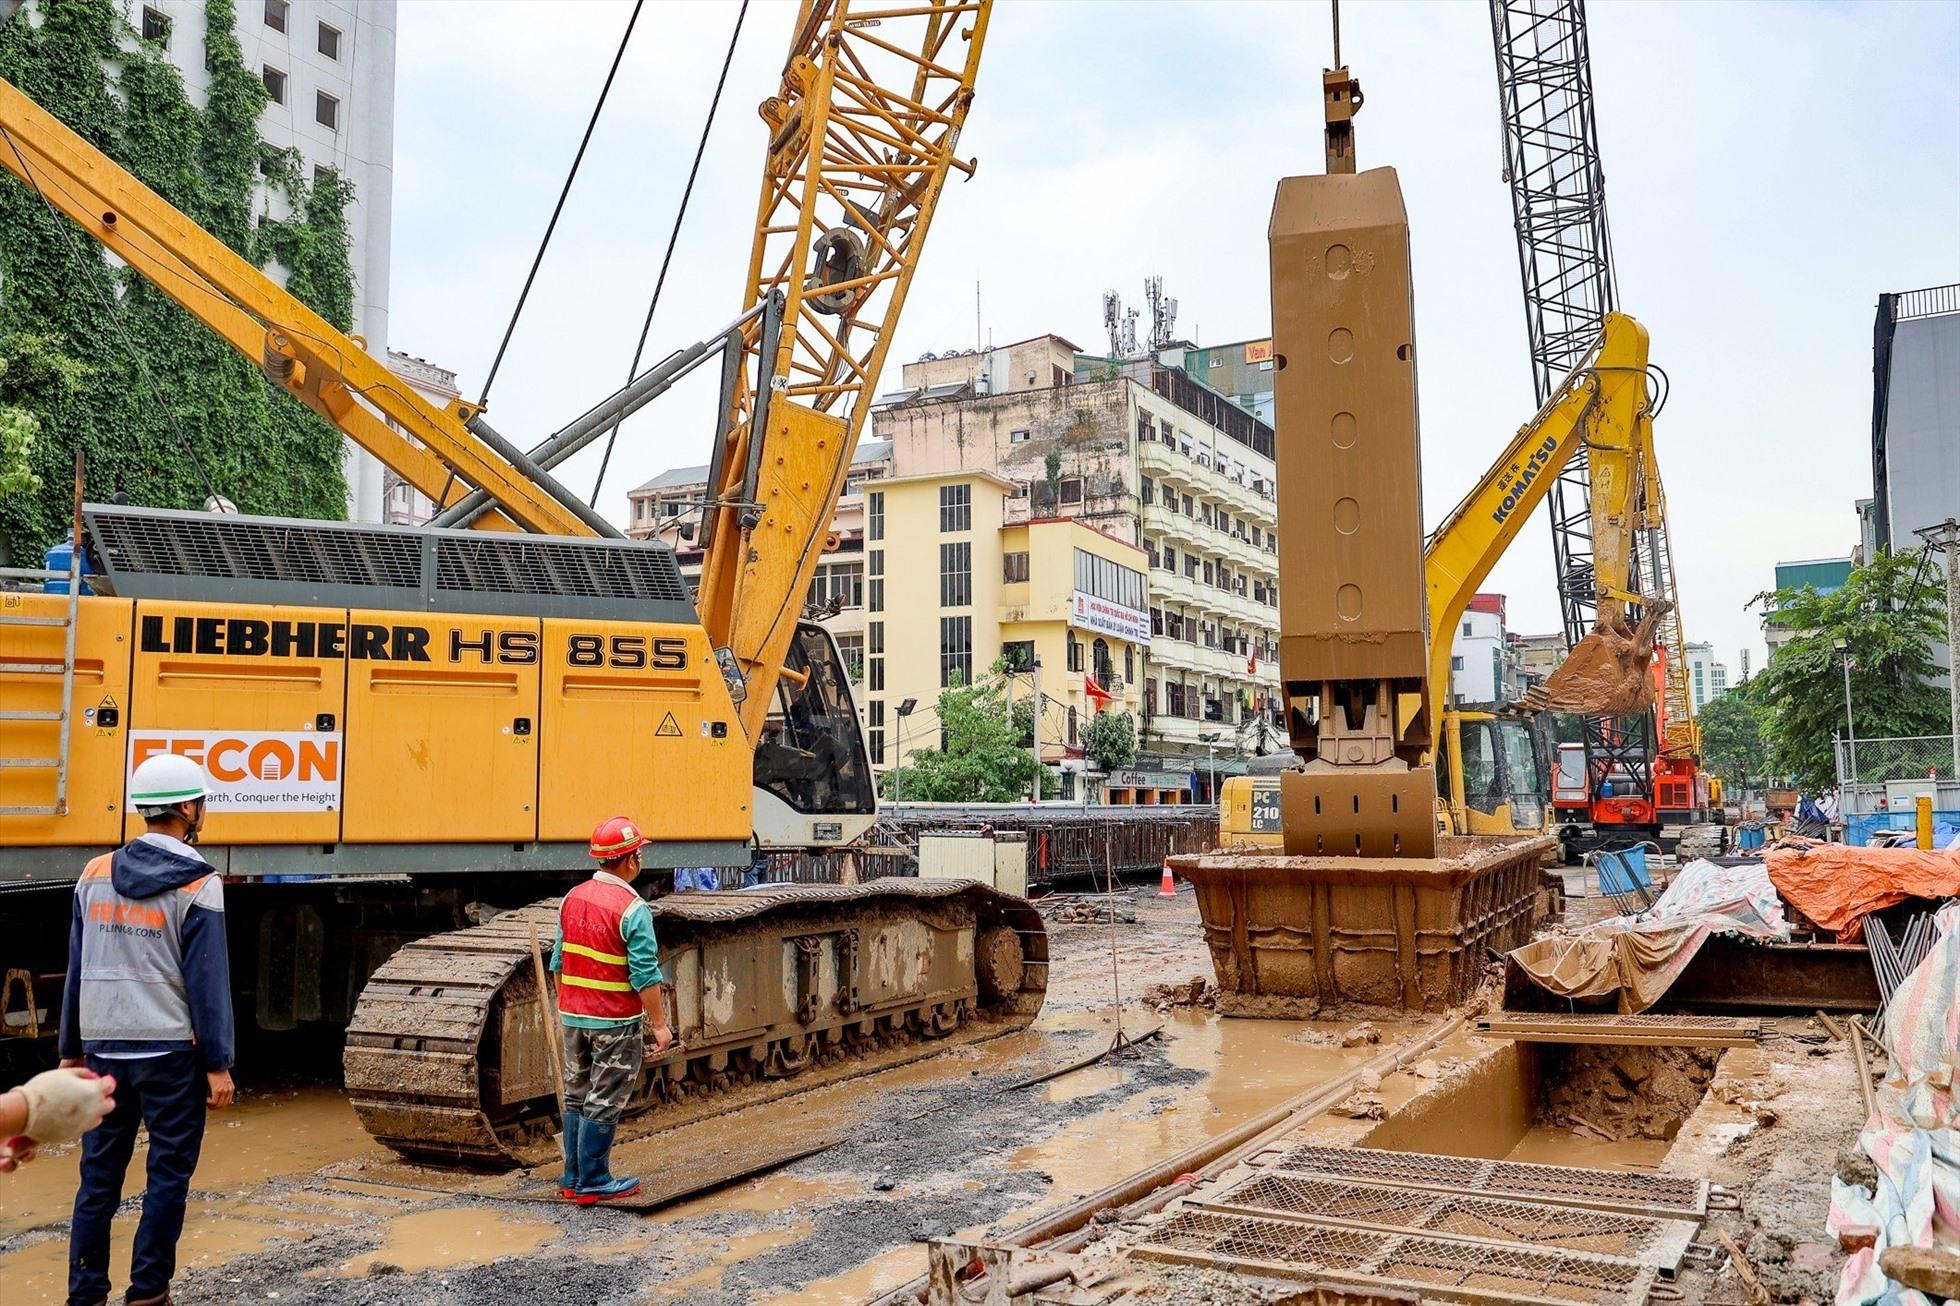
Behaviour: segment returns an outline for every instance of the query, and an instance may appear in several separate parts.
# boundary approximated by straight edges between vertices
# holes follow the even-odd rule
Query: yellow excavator
[[[1648,369],[1648,333],[1636,320],[1618,313],[1606,315],[1597,342],[1530,422],[1523,425],[1481,479],[1429,537],[1424,554],[1425,597],[1432,631],[1454,632],[1472,598],[1576,450],[1591,450],[1595,538],[1630,547],[1634,497],[1652,464],[1651,425],[1653,398]],[[1439,727],[1440,755],[1427,760],[1438,767],[1437,831],[1465,835],[1536,833],[1547,829],[1548,749],[1530,712],[1462,710],[1448,704],[1452,640],[1433,638],[1425,693]],[[1224,845],[1281,845],[1280,771],[1298,762],[1286,752],[1274,758],[1271,772],[1234,777],[1222,786],[1220,820]],[[1599,666],[1589,655],[1583,665]]]
[[[149,280],[440,507],[432,528],[412,529],[86,503],[78,475],[72,561],[66,570],[15,572],[0,598],[0,881],[46,891],[9,896],[0,1033],[49,1036],[72,880],[87,859],[141,828],[124,800],[127,772],[158,750],[197,758],[215,783],[203,849],[231,882],[245,1006],[260,1029],[345,1028],[345,1083],[364,1125],[403,1153],[497,1163],[542,1152],[556,1113],[531,941],[556,921],[552,894],[586,872],[585,837],[601,818],[628,811],[650,836],[647,865],[748,867],[755,847],[845,846],[875,820],[875,790],[843,661],[826,630],[798,617],[947,173],[973,170],[956,152],[987,30],[991,0],[921,0],[901,6],[802,0],[779,88],[759,108],[767,133],[752,247],[735,319],[526,451],[466,402],[432,405],[342,333],[7,83],[0,81],[0,162],[47,205]],[[682,895],[655,905],[680,1044],[649,1063],[633,1102],[645,1130],[1027,1024],[1043,1000],[1047,941],[1027,904],[967,883],[911,880]],[[556,480],[551,470],[696,365],[716,357],[724,384],[699,538],[706,552],[697,600],[665,544],[630,541]]]

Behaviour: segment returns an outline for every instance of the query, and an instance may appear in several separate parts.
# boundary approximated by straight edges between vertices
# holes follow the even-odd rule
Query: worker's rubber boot
[[[558,1186],[561,1196],[572,1200],[579,1184],[580,1170],[580,1157],[579,1144],[584,1122],[580,1113],[568,1110],[564,1114],[562,1124],[564,1167]]]
[[[629,1196],[640,1191],[640,1180],[636,1177],[615,1177],[610,1173],[609,1157],[616,1129],[616,1123],[586,1119],[581,1122],[579,1144],[580,1170],[579,1181],[574,1200],[583,1206]]]

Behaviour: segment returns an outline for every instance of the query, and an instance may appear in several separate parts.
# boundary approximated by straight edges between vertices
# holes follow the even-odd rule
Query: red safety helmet
[[[619,815],[602,822],[593,832],[590,843],[589,856],[604,861],[616,860],[644,846],[648,841],[634,821]]]

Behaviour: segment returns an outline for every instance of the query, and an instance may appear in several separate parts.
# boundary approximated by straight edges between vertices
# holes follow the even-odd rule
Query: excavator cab
[[[869,828],[876,815],[876,790],[845,662],[830,632],[816,622],[799,622],[766,720],[754,752],[755,832],[759,846],[804,848],[847,843]]]
[[[1545,829],[1549,778],[1545,749],[1530,717],[1478,712],[1456,712],[1445,720],[1446,747],[1438,751],[1438,789],[1457,803],[1457,778],[1452,769],[1460,768],[1464,835],[1532,833]]]

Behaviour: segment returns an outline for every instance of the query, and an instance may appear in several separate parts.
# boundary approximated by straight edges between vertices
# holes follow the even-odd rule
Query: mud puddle
[[[557,1224],[521,1218],[480,1207],[430,1209],[399,1216],[382,1226],[383,1242],[379,1247],[352,1258],[333,1272],[335,1277],[355,1277],[379,1273],[410,1273],[484,1263],[505,1256],[527,1256],[559,1238],[562,1232]]]

